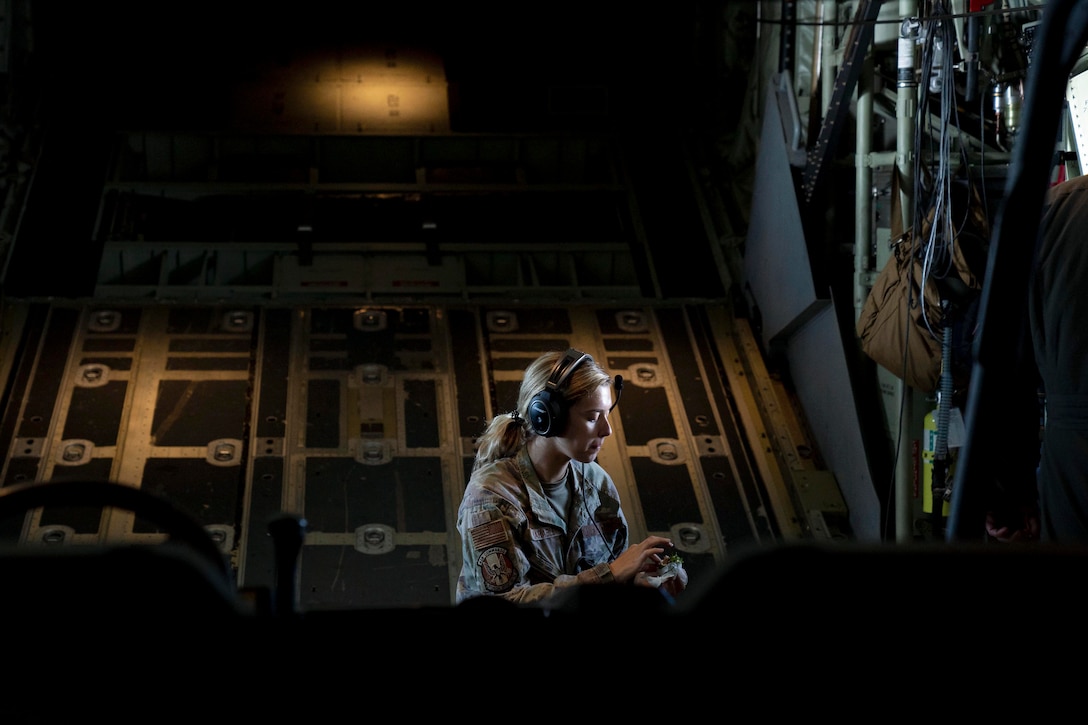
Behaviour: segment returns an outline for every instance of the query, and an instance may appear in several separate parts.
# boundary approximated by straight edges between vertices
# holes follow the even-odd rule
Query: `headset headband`
[[[546,385],[546,389],[551,390],[558,390],[565,383],[576,368],[586,359],[592,357],[588,354],[580,351],[573,348],[569,348],[563,357],[557,363],[552,372]]]

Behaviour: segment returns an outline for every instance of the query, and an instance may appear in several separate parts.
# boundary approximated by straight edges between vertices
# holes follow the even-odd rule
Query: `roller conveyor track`
[[[540,352],[573,346],[591,353],[626,382],[611,438],[600,458],[620,489],[635,540],[656,532],[676,541],[691,576],[708,575],[736,551],[778,541],[836,536],[827,516],[841,514],[841,498],[825,495],[817,507],[804,494],[830,475],[817,469],[806,434],[782,387],[765,368],[746,321],[715,305],[402,305],[305,307],[120,304],[36,304],[6,309],[3,369],[7,383],[3,423],[3,485],[48,480],[109,478],[163,495],[208,529],[232,562],[241,587],[273,587],[276,564],[267,525],[285,513],[301,515],[308,524],[299,567],[299,605],[306,611],[450,604],[461,561],[455,511],[472,464],[473,440],[491,416],[512,410],[523,367]],[[108,541],[156,541],[164,535],[125,511],[82,509],[34,510],[22,521],[0,523],[4,539],[77,544]]]

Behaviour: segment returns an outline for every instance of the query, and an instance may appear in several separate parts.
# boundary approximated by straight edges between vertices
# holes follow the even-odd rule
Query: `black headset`
[[[564,430],[567,416],[570,407],[561,389],[578,366],[587,359],[592,359],[590,355],[570,347],[561,359],[554,366],[544,389],[533,396],[527,407],[528,419],[531,427],[539,436],[552,437],[558,435]],[[615,408],[623,387],[622,377],[617,375],[615,381],[617,396],[611,408]]]
[[[534,395],[527,408],[528,419],[532,428],[538,435],[549,437],[557,436],[563,429],[569,405],[560,389],[567,381],[575,368],[590,356],[573,348],[569,348],[562,358],[554,366],[544,389]]]

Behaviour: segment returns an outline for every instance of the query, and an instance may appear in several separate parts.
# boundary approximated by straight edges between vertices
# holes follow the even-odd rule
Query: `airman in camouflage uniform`
[[[517,603],[540,602],[557,591],[580,584],[618,583],[657,586],[648,576],[662,568],[664,552],[673,545],[667,537],[651,536],[632,546],[628,539],[628,527],[614,482],[596,460],[612,429],[609,417],[622,390],[622,377],[613,378],[589,355],[573,348],[564,353],[545,353],[528,366],[515,411],[493,418],[479,440],[473,471],[458,511],[458,530],[462,539],[462,566],[455,597],[458,603],[480,596],[498,596]]]
[[[492,462],[475,474],[458,511],[458,528],[462,534],[463,568],[457,584],[457,602],[480,594],[497,594],[518,602],[538,602],[558,588],[579,583],[613,582],[609,561],[627,546],[628,528],[613,481],[598,463],[571,463],[567,477],[574,477],[569,524],[565,524],[549,503],[531,463],[525,445],[512,457]]]

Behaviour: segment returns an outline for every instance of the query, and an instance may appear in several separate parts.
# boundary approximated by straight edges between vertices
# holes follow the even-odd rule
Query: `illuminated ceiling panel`
[[[383,49],[354,49],[348,52],[306,55],[286,65],[263,68],[257,80],[239,85],[234,94],[233,125],[238,129],[282,133],[399,134],[448,133],[450,129],[447,85],[441,59],[426,51],[387,48]]]

